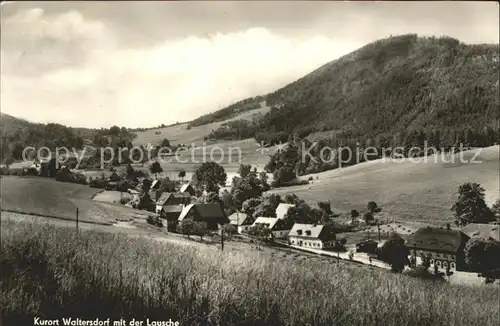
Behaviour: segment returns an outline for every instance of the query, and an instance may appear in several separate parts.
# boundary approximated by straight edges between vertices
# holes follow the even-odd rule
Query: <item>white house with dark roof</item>
[[[291,245],[316,249],[323,249],[334,248],[336,241],[336,237],[335,233],[331,229],[324,225],[316,224],[305,224],[295,223],[290,231],[289,236],[289,240]]]
[[[238,233],[241,233],[246,232],[251,228],[254,221],[254,219],[246,214],[244,213],[239,212],[235,212],[229,216],[230,224],[235,226],[237,229]]]
[[[184,207],[178,218],[178,222],[181,222],[186,219],[191,219],[194,221],[202,221],[207,223],[207,229],[218,229],[220,225],[229,223],[229,220],[222,207],[219,203],[197,203],[195,204],[190,204]]]
[[[295,207],[296,206],[292,204],[280,203],[276,209],[276,218],[280,219],[284,219],[285,216],[290,208]]]
[[[465,246],[470,237],[460,230],[455,230],[448,224],[446,228],[430,227],[419,228],[408,240],[404,245],[410,250],[410,254],[419,258],[423,256],[429,258],[431,265],[436,266],[440,269],[450,268],[451,270],[463,271],[467,270],[464,251]]]
[[[286,227],[286,226],[282,219],[267,217],[258,217],[254,222],[251,227],[260,226],[270,229],[272,234],[274,238],[279,239],[285,239],[290,231],[290,229]]]

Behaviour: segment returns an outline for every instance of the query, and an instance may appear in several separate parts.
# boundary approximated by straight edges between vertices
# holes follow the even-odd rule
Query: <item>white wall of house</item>
[[[421,255],[430,256],[430,260],[431,268],[434,268],[435,264],[439,270],[445,270],[449,265],[451,270],[456,270],[456,256],[452,254],[440,253],[435,252],[427,250],[420,250],[416,249],[417,257],[417,264],[421,264]],[[414,250],[410,248],[410,257],[414,254]]]
[[[317,249],[324,249],[333,247],[335,245],[335,241],[330,241],[324,242],[318,239],[308,239],[296,237],[294,236],[290,236],[290,241],[292,245],[302,246],[303,247]]]

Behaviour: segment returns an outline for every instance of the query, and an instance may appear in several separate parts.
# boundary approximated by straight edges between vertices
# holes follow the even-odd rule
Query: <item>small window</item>
[[[448,262],[444,261],[446,262],[443,262],[443,267],[446,268],[448,267]]]
[[[455,269],[456,267],[455,263],[453,262],[450,263],[450,268]]]
[[[441,267],[441,262],[438,260],[436,260],[436,266]]]

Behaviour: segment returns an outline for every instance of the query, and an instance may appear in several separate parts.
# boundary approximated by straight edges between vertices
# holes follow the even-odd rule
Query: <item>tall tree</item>
[[[484,200],[484,189],[477,183],[465,183],[460,186],[458,192],[459,196],[452,208],[456,219],[455,222],[457,226],[464,226],[470,223],[488,223],[494,221],[494,216],[492,212],[486,204]]]
[[[194,177],[198,185],[208,192],[219,192],[220,186],[226,185],[227,175],[222,166],[214,162],[204,162],[195,172]]]
[[[182,169],[180,171],[179,169],[178,176],[181,180],[182,182],[183,180],[183,179],[186,175],[186,171]]]
[[[380,259],[386,262],[391,266],[391,271],[399,273],[404,270],[404,267],[410,264],[408,257],[409,251],[404,244],[404,239],[396,233],[392,233],[387,241],[381,246],[379,255]]]
[[[497,200],[492,206],[491,210],[496,220],[496,221],[500,223],[500,199],[497,199]]]
[[[354,221],[360,216],[360,214],[357,210],[353,209],[350,213],[352,222],[354,225]]]
[[[163,171],[163,170],[160,163],[157,160],[150,165],[150,170],[155,176],[156,178],[158,173],[162,173]]]
[[[367,203],[367,208],[370,213],[375,214],[381,212],[382,210],[375,201],[371,201]]]

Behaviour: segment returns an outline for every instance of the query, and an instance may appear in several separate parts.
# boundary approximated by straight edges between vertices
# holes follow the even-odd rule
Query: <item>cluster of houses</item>
[[[189,184],[185,184],[176,192],[167,192],[159,194],[156,200],[156,213],[168,221],[170,225],[175,225],[186,219],[205,222],[209,230],[216,230],[225,224],[233,225],[238,233],[248,233],[252,228],[257,227],[267,228],[274,239],[287,240],[290,245],[307,248],[325,250],[333,249],[338,245],[336,235],[327,225],[295,223],[291,225],[284,220],[289,209],[295,205],[282,203],[278,205],[274,217],[252,217],[240,212],[227,216],[220,203],[191,203],[196,190]],[[406,240],[405,244],[411,255],[418,259],[422,257],[428,258],[432,267],[461,271],[467,270],[465,259],[464,249],[469,239],[474,238],[493,239],[500,242],[500,225],[488,224],[470,224],[461,229],[453,229],[449,224],[445,227],[422,227],[411,235],[403,236]],[[356,244],[356,251],[371,253],[381,244],[373,240],[365,240]],[[154,182],[152,188],[153,193],[156,185]]]

